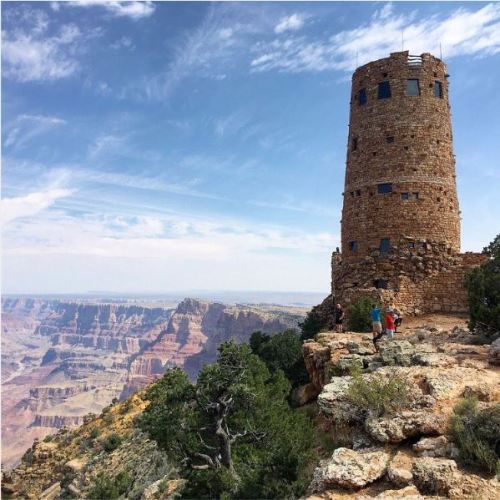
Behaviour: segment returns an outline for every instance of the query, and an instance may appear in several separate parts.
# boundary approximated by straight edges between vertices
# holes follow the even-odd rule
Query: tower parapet
[[[460,253],[460,215],[456,187],[455,161],[453,152],[447,68],[444,63],[430,54],[412,56],[407,52],[396,52],[387,57],[357,68],[352,79],[347,157],[341,226],[341,251],[332,262],[332,292],[337,300],[348,302],[363,289],[398,302],[409,312],[432,310],[466,310],[465,294],[452,304],[435,303],[434,297],[441,297],[444,293],[434,293],[432,282],[441,289],[446,286],[446,276],[463,290],[462,257]]]

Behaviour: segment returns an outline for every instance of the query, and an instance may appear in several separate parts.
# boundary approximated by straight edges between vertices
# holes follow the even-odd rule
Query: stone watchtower
[[[464,268],[481,261],[481,257],[468,254],[460,255],[460,214],[457,196],[446,66],[441,60],[428,54],[413,57],[404,51],[359,67],[352,77],[347,161],[341,227],[341,253],[334,253],[332,260],[332,293],[336,300],[348,304],[361,295],[377,296],[386,302],[396,302],[405,312],[414,313],[432,311],[466,311],[466,301],[463,279]]]

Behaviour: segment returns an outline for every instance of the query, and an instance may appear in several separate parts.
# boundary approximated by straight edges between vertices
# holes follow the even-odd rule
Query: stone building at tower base
[[[472,252],[458,253],[440,243],[427,240],[414,241],[410,238],[402,238],[398,245],[392,247],[389,252],[382,254],[376,248],[360,262],[352,263],[343,261],[341,252],[333,252],[332,257],[332,298],[347,308],[362,297],[376,298],[384,305],[395,304],[405,315],[415,315],[435,312],[444,313],[464,313],[468,311],[465,277],[467,271],[482,264],[487,258],[486,254]]]

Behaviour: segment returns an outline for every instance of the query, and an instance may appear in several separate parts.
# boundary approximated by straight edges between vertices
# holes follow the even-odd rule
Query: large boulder
[[[426,366],[431,367],[448,368],[457,365],[457,361],[454,357],[444,354],[439,353],[435,353],[417,352],[411,358],[411,363],[414,365]]]
[[[419,491],[430,494],[447,495],[453,488],[456,482],[458,474],[456,461],[447,459],[427,457],[415,459],[412,470],[414,484],[418,487]]]
[[[426,457],[447,457],[453,452],[454,448],[452,444],[448,440],[446,436],[440,436],[434,437],[421,438],[418,442],[413,445],[413,449],[419,456]]]
[[[414,347],[408,340],[395,340],[397,341],[381,342],[379,348],[379,353],[382,360],[385,365],[411,366],[412,355],[416,352]]]
[[[318,397],[318,406],[323,414],[338,422],[346,422],[357,418],[356,410],[347,398],[347,391],[352,380],[351,376],[347,376],[343,377],[333,377],[331,383],[324,386],[322,391]]]
[[[418,436],[444,434],[446,428],[447,420],[445,416],[441,414],[436,414],[430,411],[420,410],[415,411],[404,411],[399,414],[392,417],[374,418],[367,419],[365,423],[365,430],[371,438],[381,443],[399,443],[409,438]]]
[[[399,450],[393,458],[392,458],[387,470],[387,479],[395,486],[401,488],[410,484],[413,478],[411,470],[413,463],[413,457],[409,454]]]
[[[313,491],[321,491],[333,487],[339,487],[349,489],[360,489],[382,477],[385,473],[390,459],[390,455],[384,451],[359,452],[346,448],[338,448],[334,452],[331,458],[320,465],[314,473],[313,486]]]
[[[490,364],[500,366],[500,338],[498,338],[490,345],[488,357],[488,361]]]
[[[481,383],[481,371],[475,368],[454,367],[447,369],[431,369],[424,374],[426,385],[430,394],[437,399],[454,399],[460,397],[466,386],[474,386]]]
[[[295,405],[302,406],[315,399],[318,394],[318,391],[316,387],[313,383],[307,383],[309,384],[302,385],[298,387],[292,391],[292,399]]]

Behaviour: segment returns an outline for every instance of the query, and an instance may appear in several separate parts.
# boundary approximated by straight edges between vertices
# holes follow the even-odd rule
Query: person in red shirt
[[[386,334],[389,339],[393,339],[394,338],[395,328],[395,316],[393,311],[389,310],[385,318],[386,328]]]

